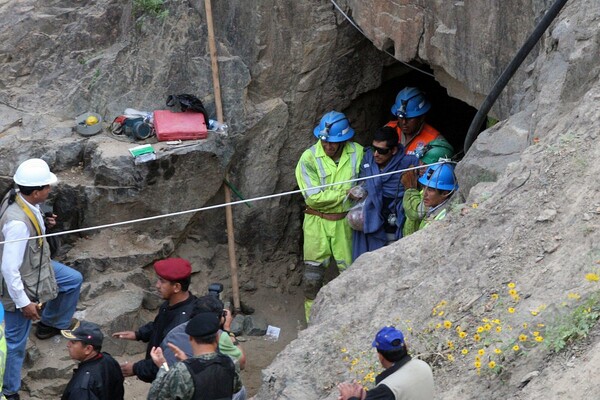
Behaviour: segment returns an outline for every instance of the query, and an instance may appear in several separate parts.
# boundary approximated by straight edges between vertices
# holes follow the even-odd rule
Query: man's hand
[[[38,304],[36,303],[31,302],[26,306],[22,308],[21,309],[21,313],[22,311],[24,317],[28,319],[33,321],[40,320],[40,318]]]
[[[401,177],[401,182],[405,189],[417,189],[417,182],[418,174],[417,170],[411,170],[403,173]],[[409,168],[413,168],[415,166],[411,165],[410,164]]]
[[[133,376],[135,375],[133,369],[133,363],[128,363],[130,362],[126,361],[120,364],[120,365],[123,377],[128,377]]]
[[[338,400],[347,400],[353,397],[360,398],[358,399],[364,400],[366,396],[366,392],[360,384],[356,383],[343,382],[343,383],[338,384],[339,395]]]
[[[57,223],[56,221],[57,217],[57,215],[50,212],[45,214],[45,219],[44,217],[46,229],[47,228],[49,230],[55,227]]]
[[[166,360],[163,354],[162,349],[162,348],[158,346],[156,347],[152,347],[150,354],[151,357],[155,365],[159,367],[160,368],[166,361]]]
[[[359,201],[367,197],[368,194],[364,187],[360,185],[358,185],[349,189],[347,194],[350,199],[354,201]]]
[[[120,339],[131,340],[137,340],[136,337],[136,335],[134,331],[120,331],[122,332],[117,332],[112,334],[112,337]]]
[[[187,359],[188,358],[184,351],[182,350],[177,346],[171,343],[167,343],[167,345],[173,352],[177,360],[182,361]]]
[[[223,325],[223,329],[229,332],[231,329],[231,325],[233,318],[230,310],[229,309],[223,309],[225,321]]]

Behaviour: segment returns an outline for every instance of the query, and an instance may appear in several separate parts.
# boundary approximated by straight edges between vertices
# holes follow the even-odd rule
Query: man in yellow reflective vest
[[[346,269],[352,261],[352,232],[345,217],[351,206],[347,192],[354,184],[348,183],[324,187],[320,186],[357,178],[363,154],[363,146],[350,141],[355,134],[344,114],[336,111],[331,111],[323,116],[319,124],[315,127],[313,133],[320,140],[303,153],[296,167],[296,179],[305,199],[306,207],[303,226],[304,238],[304,259],[305,267],[302,284],[305,296],[305,314],[308,322],[312,303],[323,284],[326,269],[333,257],[340,272]]]

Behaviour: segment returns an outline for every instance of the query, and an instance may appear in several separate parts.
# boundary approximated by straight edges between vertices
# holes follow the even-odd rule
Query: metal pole
[[[237,260],[235,246],[233,218],[231,204],[231,192],[229,186],[224,183],[225,203],[228,205],[225,207],[226,215],[228,246],[228,252],[230,264],[232,289],[234,311],[239,312],[241,309],[239,291]],[[219,75],[216,44],[215,40],[211,0],[204,0],[205,5],[207,24],[209,47],[211,62],[215,101],[217,117],[219,123],[224,123],[222,104]],[[228,172],[225,174],[225,181],[229,180]]]

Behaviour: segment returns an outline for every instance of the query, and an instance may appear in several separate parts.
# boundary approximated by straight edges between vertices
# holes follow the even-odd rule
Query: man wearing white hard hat
[[[83,276],[77,271],[50,259],[50,247],[45,238],[21,240],[45,234],[46,229],[56,225],[55,215],[44,217],[39,206],[46,201],[51,190],[51,185],[57,182],[57,177],[50,170],[46,162],[40,159],[29,159],[20,164],[13,178],[16,187],[8,192],[0,204],[0,242],[11,242],[0,245],[1,273],[0,297],[5,310],[7,353],[7,359],[4,377],[3,393],[7,399],[19,399],[19,392],[21,381],[21,370],[25,354],[26,344],[32,322],[39,320],[36,335],[40,339],[46,339],[60,333],[60,329],[69,329],[79,296]]]

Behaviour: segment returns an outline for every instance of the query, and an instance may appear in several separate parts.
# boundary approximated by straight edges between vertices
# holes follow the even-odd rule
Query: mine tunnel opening
[[[406,87],[416,87],[425,93],[426,97],[431,103],[431,108],[426,117],[426,122],[435,128],[451,143],[455,150],[455,160],[460,160],[464,155],[462,151],[465,139],[471,123],[477,112],[477,109],[459,99],[449,95],[447,89],[436,80],[430,67],[425,64],[415,64],[410,67],[400,62],[394,62],[382,69],[381,85],[374,89],[358,97],[348,109],[348,114],[356,118],[357,131],[363,133],[357,137],[357,141],[364,145],[370,145],[371,137],[376,129],[395,119],[391,111],[392,106],[399,91]],[[479,133],[486,128],[486,123],[479,127]]]

